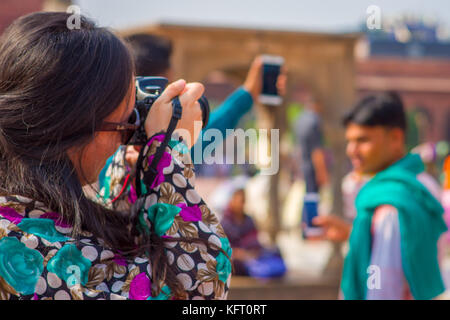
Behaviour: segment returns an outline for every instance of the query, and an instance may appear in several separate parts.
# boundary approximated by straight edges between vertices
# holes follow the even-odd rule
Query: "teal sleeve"
[[[240,87],[232,93],[221,105],[211,112],[208,124],[202,131],[198,140],[191,150],[191,155],[195,163],[199,162],[198,156],[203,155],[205,148],[211,144],[216,142],[214,138],[212,141],[204,141],[203,138],[204,133],[209,129],[215,129],[219,130],[224,140],[226,137],[226,130],[235,128],[242,117],[245,114],[250,110],[253,104],[253,99],[250,93],[242,87]]]
[[[219,129],[225,137],[226,129],[234,129],[243,115],[247,113],[251,108],[253,104],[253,100],[251,94],[242,87],[240,87],[231,94],[221,105],[211,112],[210,117],[208,124],[203,131],[212,128]]]

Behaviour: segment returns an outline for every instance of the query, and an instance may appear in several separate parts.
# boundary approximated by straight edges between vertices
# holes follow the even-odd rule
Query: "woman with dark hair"
[[[109,30],[98,27],[82,16],[80,29],[69,30],[66,25],[69,14],[55,12],[51,13],[35,13],[19,18],[5,31],[0,40],[0,178],[0,299],[163,299],[226,298],[231,270],[229,243],[220,224],[193,188],[193,172],[184,155],[170,143],[157,167],[157,179],[149,184],[146,171],[163,139],[171,117],[172,109],[171,100],[178,96],[184,111],[177,127],[191,130],[193,122],[201,119],[200,107],[197,101],[204,90],[200,84],[186,84],[182,79],[169,85],[153,105],[145,122],[148,141],[141,151],[142,171],[138,172],[135,182],[145,191],[141,197],[123,206],[105,206],[90,199],[83,191],[83,187],[95,182],[108,157],[129,140],[128,119],[133,112],[135,95],[133,63],[126,45]]]

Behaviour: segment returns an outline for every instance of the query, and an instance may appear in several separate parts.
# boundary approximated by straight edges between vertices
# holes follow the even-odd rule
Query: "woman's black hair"
[[[0,171],[2,175],[0,190],[1,194],[15,194],[29,197],[49,205],[60,213],[73,227],[74,234],[78,234],[83,227],[98,228],[106,239],[125,241],[107,233],[115,231],[101,227],[108,221],[99,208],[84,196],[73,165],[66,153],[74,146],[83,147],[95,138],[95,132],[106,117],[116,109],[128,93],[134,74],[134,65],[125,44],[109,30],[98,27],[82,16],[80,28],[71,30],[66,26],[70,14],[58,12],[38,12],[17,19],[9,26],[0,39]],[[117,215],[110,215],[112,220]]]

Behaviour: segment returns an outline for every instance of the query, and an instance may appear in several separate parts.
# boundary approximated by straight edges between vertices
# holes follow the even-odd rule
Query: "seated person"
[[[269,249],[262,246],[258,239],[258,231],[252,218],[244,212],[245,200],[245,191],[242,189],[237,189],[232,195],[221,222],[223,228],[230,242],[232,249],[232,256],[234,271],[235,275],[251,276],[263,278],[267,278],[281,276],[285,273],[286,269],[278,249]]]

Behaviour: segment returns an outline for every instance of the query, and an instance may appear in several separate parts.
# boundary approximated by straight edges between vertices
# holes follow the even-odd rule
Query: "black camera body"
[[[156,100],[168,84],[168,79],[161,77],[136,77],[136,98],[134,119],[130,119],[131,122],[139,123],[139,127],[135,132],[129,144],[136,145],[144,145],[148,139],[145,130],[144,123],[149,111]],[[203,95],[198,101],[199,101],[202,111],[203,128],[206,126],[209,118],[210,109],[208,101]]]

